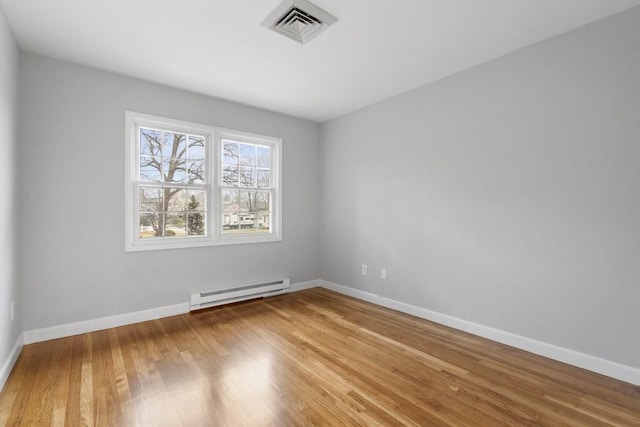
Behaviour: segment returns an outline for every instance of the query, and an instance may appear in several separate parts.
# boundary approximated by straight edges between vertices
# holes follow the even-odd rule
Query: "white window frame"
[[[173,119],[129,111],[125,111],[125,166],[125,252],[141,251],[269,242],[282,241],[282,139],[278,138]],[[140,127],[146,127],[205,136],[205,160],[206,182],[196,187],[206,189],[206,236],[198,236],[146,239],[139,239],[139,187],[149,183],[139,181],[140,141],[139,143]],[[222,191],[231,187],[222,185],[221,153],[223,139],[228,139],[271,147],[271,205],[270,232],[259,234],[241,234],[223,235]]]

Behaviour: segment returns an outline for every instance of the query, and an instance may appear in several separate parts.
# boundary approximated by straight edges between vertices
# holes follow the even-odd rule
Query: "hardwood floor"
[[[0,397],[0,425],[210,426],[275,425],[569,425],[591,426],[608,425],[640,426],[640,388],[374,305],[318,288],[262,300],[258,300],[87,334],[25,346]]]

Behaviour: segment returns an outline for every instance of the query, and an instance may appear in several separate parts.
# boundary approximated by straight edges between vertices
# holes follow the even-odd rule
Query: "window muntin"
[[[127,232],[125,250],[130,251],[272,241],[281,241],[281,202],[279,190],[280,181],[281,143],[280,139],[131,112],[127,112],[127,186],[126,190]]]

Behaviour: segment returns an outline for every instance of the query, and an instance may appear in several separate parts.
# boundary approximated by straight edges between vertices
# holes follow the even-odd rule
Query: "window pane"
[[[239,227],[239,216],[240,212],[239,199],[239,192],[226,190],[222,192],[222,204],[223,216],[222,220],[223,230],[223,234],[226,234],[232,230],[237,230]]]
[[[271,167],[270,158],[270,154],[271,150],[270,147],[264,146],[257,146],[257,166],[260,167],[269,168]]]
[[[188,182],[192,183],[205,184],[205,164],[204,160],[197,160],[193,161],[191,160],[187,162]]]
[[[262,188],[269,187],[270,185],[270,174],[268,170],[258,170],[257,173],[257,186]]]
[[[256,166],[256,146],[252,144],[246,144],[240,143],[239,146],[240,161],[240,165],[251,166]]]
[[[239,185],[245,187],[252,187],[256,186],[256,169],[252,167],[240,167],[239,172]]]
[[[162,182],[161,163],[158,157],[154,157],[140,156],[140,181],[157,182]]]
[[[223,140],[223,160],[222,158],[223,163],[232,164],[238,164],[239,159],[238,144],[234,142],[226,140]]]
[[[189,199],[187,208],[189,212],[201,212],[206,210],[206,190],[189,190],[188,195],[189,193]]]
[[[257,215],[257,225],[256,232],[259,233],[270,233],[270,221],[271,213],[269,212],[259,212]]]
[[[256,193],[256,201],[255,208],[256,212],[259,211],[270,211],[270,193],[268,192],[260,192],[260,191]]]
[[[181,183],[185,181],[186,175],[185,164],[185,160],[177,159],[164,159],[164,170],[165,182]]]
[[[144,128],[140,128],[140,155],[157,156],[161,156],[161,140],[162,132],[160,131]]]
[[[237,166],[223,165],[223,185],[238,185],[238,170]]]
[[[157,229],[162,213],[144,213],[139,215],[139,230],[138,237],[141,239],[157,238]]]
[[[174,133],[170,132],[163,132],[163,157],[168,158],[185,158],[186,142],[186,136],[183,134]]]
[[[186,213],[166,213],[166,222],[164,236],[167,237],[185,237],[187,233],[186,232]]]
[[[205,154],[204,139],[203,137],[190,135],[188,139],[188,158],[192,160],[205,160]]]
[[[188,214],[187,219],[187,231],[190,236],[201,236],[205,235],[205,214],[201,212],[194,212]]]
[[[140,212],[162,212],[163,190],[159,188],[149,187],[141,187],[139,191],[139,206]]]
[[[255,192],[242,191],[240,194],[240,211],[244,213],[252,212],[254,210],[255,202]]]
[[[253,232],[255,228],[255,214],[253,213],[241,213],[240,218],[240,229],[242,233]]]
[[[240,193],[240,233],[269,233],[271,228],[271,202],[271,193],[264,191],[244,191]]]
[[[270,219],[271,215],[270,204],[270,192],[256,192],[255,215],[255,224],[257,233],[270,233]]]
[[[188,200],[188,191],[185,189],[168,189],[168,188],[164,190],[165,194],[165,204],[168,212],[184,212],[187,210]]]
[[[237,217],[237,226],[229,227],[235,233],[245,234],[266,233],[270,233],[270,219],[271,215],[270,204],[270,192],[258,191],[241,191],[239,194],[239,213]]]

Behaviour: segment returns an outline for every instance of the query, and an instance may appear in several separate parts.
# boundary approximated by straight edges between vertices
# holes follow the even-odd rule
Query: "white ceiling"
[[[279,4],[280,0],[0,0],[0,4],[22,50],[65,60],[321,122],[361,108],[387,98],[639,4],[640,0],[314,0],[315,4],[337,17],[339,21],[307,45],[300,45],[261,26],[262,20]]]

